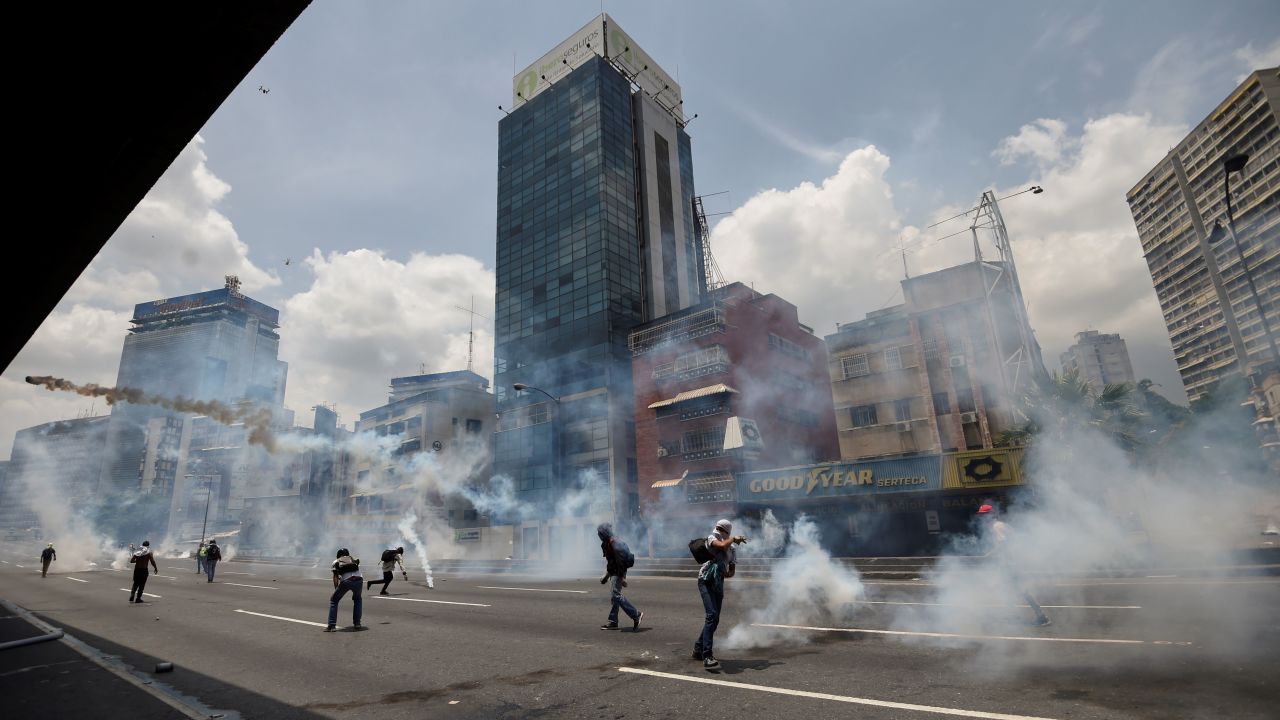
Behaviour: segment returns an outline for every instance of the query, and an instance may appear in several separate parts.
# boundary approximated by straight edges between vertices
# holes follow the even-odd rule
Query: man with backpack
[[[53,543],[50,542],[42,552],[40,557],[42,566],[42,578],[47,577],[47,573],[51,562],[56,560],[56,553],[54,549]]]
[[[382,580],[368,581],[366,590],[371,590],[372,584],[379,584],[383,585],[380,595],[388,595],[388,588],[394,577],[395,566],[399,564],[404,581],[407,581],[407,573],[402,562],[404,549],[403,546],[383,551],[381,558],[383,575]]]
[[[204,562],[208,579],[207,582],[212,583],[214,579],[216,564],[222,557],[219,546],[217,544],[215,539],[210,539],[206,548]]]
[[[348,592],[352,592],[353,606],[353,628],[361,630],[363,578],[359,566],[359,559],[352,558],[348,549],[342,548],[337,551],[335,562],[332,566],[333,585],[335,589],[331,597],[327,625],[324,632],[336,632],[337,610],[339,601]]]
[[[132,585],[129,598],[130,602],[143,603],[144,590],[149,574],[147,567],[148,562],[158,575],[158,567],[149,546],[149,540],[145,540],[140,547],[132,553],[129,562],[134,565]]]
[[[730,536],[732,525],[728,519],[722,519],[717,522],[713,531],[708,537],[695,539],[690,545],[690,549],[696,559],[702,562],[698,576],[698,586],[705,610],[704,626],[694,647],[693,659],[702,660],[706,671],[715,672],[720,671],[720,665],[713,653],[713,642],[723,605],[725,579],[733,577],[736,570],[736,551],[734,546],[748,541],[745,536]]]
[[[627,570],[634,565],[634,555],[626,544],[615,537],[610,523],[602,523],[596,530],[602,542],[602,552],[606,562],[606,572],[600,581],[603,585],[613,576],[611,611],[606,624],[602,625],[601,629],[609,630],[618,628],[618,612],[620,607],[633,622],[633,631],[637,631],[643,618],[643,612],[638,611],[622,594],[621,588],[627,585],[625,578]]]

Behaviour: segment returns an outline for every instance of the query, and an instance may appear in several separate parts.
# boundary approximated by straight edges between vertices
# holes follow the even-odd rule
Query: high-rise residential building
[[[136,304],[119,365],[117,387],[127,387],[166,397],[230,403],[254,403],[282,411],[288,364],[279,360],[278,310],[240,294],[238,278],[230,276],[222,289]],[[149,491],[167,495],[173,491],[176,458],[162,451],[148,459],[146,449],[163,451],[176,445],[181,423],[151,421],[156,418],[177,418],[180,414],[154,406],[120,402],[113,406],[106,444],[111,457],[103,467],[102,483],[112,489],[137,488],[145,476]]]
[[[657,515],[668,529],[680,518],[696,518],[696,525],[704,525],[708,516],[738,516],[737,475],[756,469],[796,466],[839,459],[839,446],[833,414],[826,345],[799,321],[796,307],[779,296],[762,294],[739,282],[712,290],[704,302],[637,327],[630,335],[636,403],[635,423],[640,493],[647,520]],[[702,528],[689,528],[695,536]]]
[[[1125,342],[1118,334],[1103,334],[1093,330],[1088,330],[1076,334],[1076,343],[1059,356],[1063,372],[1074,371],[1081,380],[1087,381],[1095,392],[1100,392],[1108,385],[1124,383],[1134,384],[1136,381]]]
[[[523,556],[541,557],[571,543],[553,541],[566,533],[559,519],[565,497],[591,494],[590,508],[573,512],[575,529],[597,520],[629,517],[635,512],[636,482],[629,331],[638,324],[700,302],[705,286],[701,247],[694,230],[692,158],[679,85],[607,15],[601,15],[513,78],[513,109],[499,123],[495,393],[500,418],[495,440],[495,473],[510,477],[525,512],[517,539]],[[531,389],[514,391],[515,383]]]
[[[1002,431],[1014,428],[1022,420],[1012,412],[1021,392],[1035,375],[1046,374],[1040,348],[1028,323],[1016,277],[1002,261],[973,262],[902,280],[905,303],[867,314],[865,320],[837,325],[837,332],[827,336],[832,390],[842,459],[859,459],[992,448]]]
[[[1272,358],[1261,317],[1263,311],[1274,332],[1280,331],[1280,69],[1269,68],[1252,73],[1126,194],[1166,323],[1179,371],[1189,398],[1194,401],[1213,388],[1222,376],[1232,373],[1250,374],[1253,366]],[[1230,237],[1225,189],[1228,179],[1223,160],[1245,154],[1249,158],[1229,179],[1235,232],[1240,251]],[[1241,250],[1253,280],[1261,312],[1241,262]]]

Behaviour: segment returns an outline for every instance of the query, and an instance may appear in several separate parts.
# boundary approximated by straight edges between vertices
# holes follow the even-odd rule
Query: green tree
[[[1142,441],[1141,436],[1147,415],[1135,404],[1135,387],[1128,383],[1107,384],[1098,392],[1074,370],[1038,377],[1020,401],[1020,409],[1027,421],[1020,427],[1001,433],[998,445],[1016,445],[1032,443],[1039,436],[1064,438],[1084,428],[1103,433],[1127,450],[1134,450]]]

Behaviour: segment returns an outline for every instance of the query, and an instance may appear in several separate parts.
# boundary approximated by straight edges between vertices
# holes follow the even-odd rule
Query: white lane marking
[[[153,577],[157,577],[169,579],[179,579],[174,576],[164,576],[160,575],[156,574],[158,575],[153,575]]]
[[[25,568],[25,566],[20,564],[15,564],[16,567],[21,568]]]
[[[253,575],[253,573],[241,572],[231,571],[227,571],[218,571],[224,574],[250,575]]]
[[[162,598],[162,596],[157,595],[150,593],[143,592],[142,595],[155,598]],[[121,588],[120,587],[120,591],[131,592],[131,589]]]
[[[1038,641],[1113,644],[1165,644],[1190,645],[1190,642],[1176,641],[1152,641],[1128,639],[1044,637],[1026,636],[1001,636],[909,631],[851,628],[836,628],[792,625],[752,623],[752,626],[811,631],[875,634],[980,640],[1003,640]]]
[[[1179,577],[1176,575],[1149,575],[1145,578],[1174,578]]]
[[[173,570],[177,570],[181,571],[190,570],[190,568],[179,568],[170,566],[166,566],[166,569]],[[197,575],[198,573],[199,575],[199,571],[195,571]]]
[[[991,720],[1049,720],[1048,718],[1002,713],[998,713],[913,704],[791,689],[670,673],[637,668],[619,667],[618,671],[656,677],[712,685],[801,697],[895,709]]]
[[[279,588],[267,586],[261,586],[244,584],[229,582],[222,582],[218,584],[253,588],[273,590],[277,590]]]
[[[326,627],[325,623],[320,623],[292,618],[261,613],[254,612],[236,608],[235,612],[268,618],[321,627]]]
[[[526,591],[549,592],[588,594],[588,591],[582,590],[549,589],[537,588],[503,587],[499,586],[474,586],[481,589],[494,589],[507,590]]]
[[[79,582],[84,583],[88,583],[88,581],[73,577],[67,576],[66,575],[65,579]]]
[[[1096,587],[1119,586],[1134,586],[1163,587],[1185,585],[1226,585],[1249,584],[1280,584],[1280,579],[1270,580],[1266,579],[1216,580],[1195,580],[1180,579],[1180,580],[1151,582],[1139,581],[1112,581],[1100,580],[1091,582],[1055,583],[1047,585],[1057,587]]]
[[[481,607],[491,607],[489,604],[485,604],[432,600],[413,598],[408,598],[385,596],[374,595],[375,599],[390,600],[409,601],[430,603]]]
[[[11,564],[7,561],[0,560],[0,563],[9,564]]]
[[[925,606],[940,606],[964,608],[988,608],[1011,607],[1030,608],[1028,604],[1009,606],[999,604],[979,605],[965,605],[925,602],[886,601],[854,600],[849,602],[860,604],[916,605]],[[1059,609],[1113,609],[1117,610],[1142,609],[1141,606],[1080,605],[1040,605],[1044,608]]]

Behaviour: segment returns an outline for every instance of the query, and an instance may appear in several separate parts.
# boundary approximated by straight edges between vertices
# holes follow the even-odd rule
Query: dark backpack
[[[710,561],[715,558],[707,544],[705,537],[699,537],[689,542],[689,549],[694,559],[700,563],[705,563]]]
[[[221,559],[221,553],[219,547],[215,545],[209,545],[206,551],[206,559],[216,561]]]
[[[381,558],[381,562],[390,562],[395,560],[397,555],[398,555],[398,551],[393,549],[388,549],[383,551]]]
[[[340,575],[359,570],[359,559],[353,559],[348,556],[343,556],[352,562],[345,563],[340,560],[335,562],[334,573]]]
[[[635,557],[626,543],[620,540],[614,539],[613,546],[616,559],[621,564],[624,569],[634,567]]]

